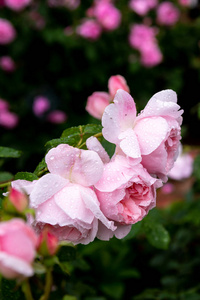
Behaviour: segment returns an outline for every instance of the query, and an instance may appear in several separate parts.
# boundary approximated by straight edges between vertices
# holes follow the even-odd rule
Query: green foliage
[[[0,157],[3,158],[19,158],[21,155],[21,151],[13,149],[14,148],[4,147],[0,147]]]
[[[30,181],[37,180],[38,178],[34,173],[26,172],[18,172],[15,176],[15,178],[13,179],[18,180],[18,179]]]

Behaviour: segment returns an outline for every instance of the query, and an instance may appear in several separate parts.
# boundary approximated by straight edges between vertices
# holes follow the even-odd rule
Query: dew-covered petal
[[[86,223],[91,224],[94,218],[94,215],[92,211],[86,207],[85,202],[82,195],[81,190],[82,187],[76,184],[71,185],[64,188],[56,195],[55,200],[56,204],[64,211],[67,216],[75,222],[76,220],[80,220]],[[85,188],[90,198],[90,190],[91,192],[93,191],[89,188]]]
[[[23,192],[29,195],[30,195],[31,191],[33,190],[34,186],[37,181],[37,180],[32,181],[22,180],[19,179],[19,180],[12,181],[11,184],[12,188],[13,188],[23,193]]]
[[[66,186],[69,181],[66,179],[58,175],[49,173],[40,178],[34,186],[34,187],[30,195],[30,206],[36,208],[41,204],[49,199],[64,187]]]
[[[143,111],[141,113],[137,118],[138,120],[145,117],[150,116],[159,116],[157,115],[164,116],[170,116],[168,117],[179,119],[181,123],[182,119],[181,116],[184,110],[180,110],[179,111],[180,107],[177,103],[177,94],[172,90],[168,89],[159,92],[155,94],[151,97]]]
[[[95,151],[99,156],[101,159],[103,163],[108,163],[110,160],[108,153],[107,153],[102,145],[96,137],[92,136],[86,140],[86,144],[88,149],[91,150]]]
[[[134,131],[137,137],[141,151],[141,155],[145,155],[149,154],[155,150],[166,138],[169,128],[167,121],[164,118],[160,117],[150,117],[148,118],[144,118],[137,122],[134,128]]]
[[[112,143],[117,143],[119,134],[129,128],[132,128],[136,117],[136,108],[135,103],[133,99],[129,93],[121,89],[119,89],[116,94],[114,99],[114,103],[112,103],[106,107],[102,118],[102,122],[103,128],[102,132],[105,139]]]
[[[120,147],[124,153],[128,156],[132,158],[138,159],[137,162],[140,162],[141,158],[141,156],[140,145],[139,145],[137,137],[133,129],[130,128],[120,134],[119,136],[120,142]]]
[[[80,190],[82,197],[83,200],[86,207],[87,208],[93,213],[95,217],[99,220],[108,228],[112,230],[115,230],[116,228],[113,222],[108,220],[103,213],[100,208],[100,204],[95,193],[92,189],[89,189],[89,191],[85,188],[81,187]]]

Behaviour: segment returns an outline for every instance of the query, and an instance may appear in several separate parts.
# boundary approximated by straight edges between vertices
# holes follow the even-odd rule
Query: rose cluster
[[[29,223],[37,234],[45,228],[49,228],[59,241],[66,240],[75,244],[87,244],[93,241],[96,237],[101,240],[108,240],[112,237],[122,238],[128,234],[133,224],[143,219],[156,204],[156,191],[167,179],[168,174],[177,158],[181,136],[182,111],[177,103],[177,97],[175,92],[171,90],[166,90],[156,93],[149,101],[144,109],[137,115],[135,102],[129,93],[119,88],[113,102],[106,107],[102,117],[102,134],[107,141],[115,145],[115,151],[111,159],[100,142],[96,137],[92,136],[86,140],[87,149],[81,149],[65,144],[61,144],[54,148],[50,149],[45,158],[48,169],[48,173],[34,181],[16,180],[12,182],[12,187],[20,192],[25,192],[29,197],[30,207],[35,210],[35,219],[29,217]]]

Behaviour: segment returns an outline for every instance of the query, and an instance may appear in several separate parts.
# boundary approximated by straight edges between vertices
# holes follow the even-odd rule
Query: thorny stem
[[[44,290],[44,294],[41,296],[39,300],[48,300],[49,295],[51,291],[52,283],[52,268],[48,268],[50,269],[47,269],[46,277],[46,281]]]

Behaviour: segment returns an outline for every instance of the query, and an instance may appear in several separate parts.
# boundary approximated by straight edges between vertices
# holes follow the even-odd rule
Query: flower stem
[[[7,182],[0,184],[0,188],[4,188],[5,187],[10,186],[11,182],[10,180],[9,182]]]
[[[23,282],[22,286],[22,290],[25,296],[25,299],[28,300],[34,300],[34,298],[33,298],[30,286],[29,280],[27,279]]]
[[[39,300],[48,300],[49,295],[51,291],[52,283],[52,270],[50,267],[47,271],[46,276],[46,281],[44,290],[44,294],[41,296]]]

